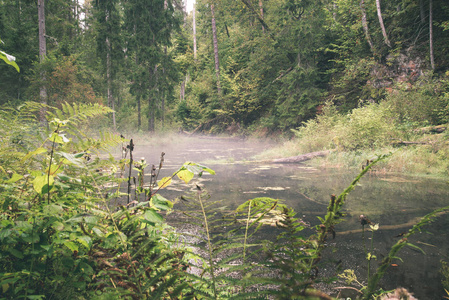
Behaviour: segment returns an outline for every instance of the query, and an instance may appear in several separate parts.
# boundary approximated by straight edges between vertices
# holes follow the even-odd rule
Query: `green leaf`
[[[16,58],[13,56],[6,53],[2,51],[0,51],[0,58],[2,59],[8,64],[14,67],[17,71],[18,72],[20,72],[20,69],[16,62],[15,63]]]
[[[35,151],[30,152],[22,158],[21,162],[23,162],[32,157],[32,156],[39,155],[39,154],[46,153],[47,151],[47,149],[41,147],[34,150]]]
[[[152,223],[160,223],[163,221],[163,217],[158,213],[154,210],[153,209],[149,209],[145,211],[144,216],[145,220],[146,220]]]
[[[78,247],[74,242],[70,241],[64,241],[64,245],[72,251],[78,251]]]
[[[92,240],[89,236],[83,235],[85,236],[81,236],[77,238],[77,241],[84,246],[89,249],[92,245]]]
[[[97,236],[101,237],[105,236],[104,235],[103,231],[99,228],[97,227],[93,227],[92,230]]]
[[[23,178],[23,176],[19,174],[15,173],[14,173],[10,179],[5,182],[8,183],[14,183]]]
[[[35,191],[40,194],[45,194],[47,191],[48,193],[48,188],[52,186],[54,182],[54,176],[43,175],[39,175],[41,176],[38,176],[32,181]]]
[[[23,259],[24,258],[23,253],[15,249],[9,249],[9,252],[14,256],[20,259]]]
[[[172,183],[172,178],[170,177],[164,177],[157,183],[159,188],[162,189],[168,186]]]
[[[182,170],[178,171],[177,176],[187,184],[188,183],[193,179],[194,175],[194,173],[186,169],[180,169]]]
[[[26,242],[31,243],[38,243],[40,240],[39,236],[37,232],[33,232],[30,234],[23,233],[22,235],[22,239]]]
[[[54,221],[52,225],[51,225],[54,229],[58,231],[62,231],[64,228],[64,224],[62,222],[56,221],[55,223]]]
[[[150,201],[150,207],[155,207],[156,209],[163,210],[168,210],[172,208],[173,208],[173,203],[162,196],[158,194],[154,194],[156,195],[153,195]]]
[[[56,143],[60,144],[64,144],[65,143],[63,137],[57,133],[55,132],[53,132],[51,136],[49,138],[50,141]]]
[[[86,162],[81,158],[77,157],[77,155],[72,154],[64,152],[55,152],[58,154],[62,156],[66,159],[68,163],[75,165],[79,167],[84,168],[85,166],[84,162]]]
[[[44,214],[49,215],[58,215],[63,212],[64,208],[59,205],[55,204],[51,204],[44,206],[43,209]]]

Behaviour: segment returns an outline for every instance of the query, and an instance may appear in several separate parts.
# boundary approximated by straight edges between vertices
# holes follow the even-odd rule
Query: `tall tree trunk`
[[[366,14],[365,5],[365,1],[363,0],[361,0],[360,4],[360,8],[362,13],[362,25],[365,35],[365,37],[370,47],[372,53],[375,53],[375,51],[373,43],[370,36],[369,31]]]
[[[196,4],[194,4],[193,7],[193,42],[194,60],[196,63],[197,59],[197,45],[196,28]]]
[[[138,130],[142,129],[141,128],[141,100],[140,87],[138,92],[136,96],[137,108],[137,115],[138,113],[137,120],[138,124],[137,125]]]
[[[46,54],[47,50],[46,49],[45,16],[45,0],[38,0],[38,11],[39,33],[39,53],[40,63],[42,64],[46,58]],[[40,75],[42,83],[40,87],[40,101],[42,105],[47,105],[48,101],[47,90],[45,85],[46,79],[46,75],[44,71],[41,71]],[[44,106],[40,111],[40,122],[45,123],[46,108]]]
[[[434,54],[433,39],[433,0],[429,0],[429,39],[430,57],[430,61],[432,70],[435,70]]]
[[[217,34],[215,18],[214,13],[214,4],[211,4],[212,19],[212,23],[213,43],[214,49],[215,65],[215,69],[217,80],[217,90],[219,95],[221,95],[220,75],[219,60],[218,49],[218,45]]]
[[[148,98],[149,110],[148,127],[148,131],[150,132],[154,132],[155,114],[154,100],[153,99],[150,92],[150,94]]]
[[[108,106],[113,110],[112,115],[113,121],[113,125],[114,131],[116,128],[115,104],[112,91],[111,60],[111,44],[109,40],[109,37],[106,37],[106,65],[107,87],[107,92]],[[106,12],[106,23],[108,22],[109,16],[109,12]]]
[[[165,121],[165,92],[162,92],[161,103],[161,121],[162,129],[164,129]]]
[[[260,16],[263,21],[264,18],[263,5],[262,0],[259,0]],[[264,26],[262,24],[262,31],[264,32],[265,30]]]
[[[385,44],[389,47],[391,47],[391,44],[388,38],[385,27],[383,21],[381,10],[380,0],[376,0],[376,4],[378,17],[382,32],[384,39]]]
[[[187,24],[187,0],[183,0],[185,1],[182,1],[183,20],[183,27],[185,28]],[[164,8],[167,9],[167,1],[165,0],[164,3]]]
[[[155,92],[158,90],[158,66],[156,65],[153,71],[150,67],[149,70],[149,78],[148,78],[150,85],[150,87],[148,99],[149,112],[148,125],[148,131],[150,132],[154,132],[155,128],[155,111],[156,107],[155,102],[155,98],[153,95],[152,91]],[[153,89],[151,89],[151,83],[154,78],[155,85],[154,83]]]
[[[425,13],[424,4],[424,0],[419,0],[420,12],[420,16],[421,24],[424,24],[425,22]]]

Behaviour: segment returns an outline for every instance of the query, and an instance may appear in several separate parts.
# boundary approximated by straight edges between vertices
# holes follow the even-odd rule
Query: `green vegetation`
[[[421,174],[447,177],[449,168],[447,154],[449,150],[447,128],[449,84],[447,77],[436,83],[423,82],[421,86],[411,90],[398,88],[379,103],[364,104],[346,114],[338,111],[338,107],[330,101],[323,108],[322,113],[315,118],[306,122],[302,126],[292,130],[295,137],[277,149],[273,149],[261,155],[260,158],[283,156],[291,156],[316,151],[333,149],[337,150],[327,157],[311,163],[326,166],[336,166],[355,167],[359,168],[376,153],[388,153],[393,151],[394,155],[377,166],[376,170],[380,172],[397,172],[411,174]],[[410,103],[404,105],[406,99],[412,99]]]
[[[448,176],[449,71],[449,5],[446,0],[402,0],[382,1],[336,0],[311,1],[307,0],[198,0],[194,12],[186,14],[181,0],[116,0],[86,1],[70,0],[38,1],[38,9],[31,0],[2,0],[0,4],[0,196],[0,279],[2,299],[125,299],[314,298],[329,299],[328,295],[316,289],[316,283],[329,280],[318,276],[326,240],[335,234],[334,227],[343,219],[342,208],[347,194],[374,164],[377,172],[402,172]],[[230,213],[207,201],[207,193],[200,186],[194,196],[181,199],[191,223],[201,234],[192,242],[165,222],[164,215],[173,212],[173,203],[157,194],[176,176],[187,183],[196,175],[215,172],[200,164],[186,163],[170,177],[157,180],[159,172],[153,167],[149,184],[143,182],[147,161],[132,159],[133,139],[125,148],[130,156],[117,161],[106,152],[124,141],[116,132],[169,131],[293,137],[275,156],[295,155],[318,150],[337,150],[314,162],[321,165],[363,166],[362,172],[340,196],[332,197],[325,215],[316,228],[310,228],[278,200],[267,198],[251,199]],[[402,239],[392,249],[372,275],[373,245],[366,252],[368,263],[367,283],[358,290],[367,299],[379,294],[378,282],[401,247],[414,245]],[[277,240],[260,241],[258,235],[267,222],[276,225]],[[404,238],[418,231],[440,211],[435,211],[422,219]],[[447,285],[447,263],[443,262],[441,270]],[[126,198],[127,205],[116,205]],[[162,154],[159,171],[165,161]]]
[[[198,185],[192,196],[182,196],[175,210],[174,203],[159,195],[158,191],[170,185],[174,176],[187,183],[206,172],[214,175],[214,170],[188,161],[170,176],[157,180],[165,158],[162,154],[159,169],[153,168],[149,185],[144,183],[143,173],[148,164],[143,160],[132,162],[133,140],[125,147],[128,156],[118,161],[101,153],[124,142],[121,137],[101,133],[96,139],[83,127],[90,118],[97,118],[111,111],[97,104],[63,105],[61,109],[46,106],[48,129],[37,126],[37,114],[43,106],[30,102],[17,109],[10,109],[1,113],[0,184],[1,204],[0,225],[0,282],[2,290],[1,299],[272,299],[332,299],[327,294],[316,289],[315,284],[333,279],[323,277],[319,271],[326,266],[322,261],[328,238],[335,237],[336,226],[344,219],[343,208],[348,194],[355,188],[362,177],[376,164],[388,156],[382,156],[372,161],[339,196],[332,196],[326,211],[318,225],[312,227],[304,222],[280,200],[265,198],[249,199],[232,212],[220,207],[218,202],[209,201],[208,192]],[[419,231],[441,212],[449,209],[445,207],[426,216],[394,246],[373,275],[368,272],[367,285],[359,289],[365,300],[382,292],[378,286],[379,280],[402,247],[407,246],[415,247],[406,238]],[[180,214],[193,230],[174,229],[164,219],[165,213]],[[125,166],[131,166],[136,172],[137,179],[134,185],[134,192],[130,192],[130,176],[125,176]],[[272,240],[261,239],[260,233],[271,224],[276,237]],[[371,260],[375,259],[372,240],[367,256],[369,269]],[[114,203],[125,201],[127,196],[128,205]],[[129,192],[124,192],[127,183]],[[441,271],[446,273],[446,264]]]

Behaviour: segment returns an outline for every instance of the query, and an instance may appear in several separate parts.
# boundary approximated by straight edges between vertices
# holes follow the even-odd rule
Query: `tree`
[[[433,39],[433,0],[429,0],[429,39],[430,57],[430,61],[432,70],[435,70],[434,52]]]
[[[213,46],[214,51],[215,69],[217,89],[218,95],[221,95],[220,74],[220,65],[219,61],[218,44],[217,34],[216,21],[214,11],[214,4],[212,3],[210,4],[211,10],[211,22],[212,26]]]
[[[38,0],[38,8],[39,30],[39,55],[40,63],[42,64],[46,58],[47,52],[46,42],[45,25],[45,0]],[[47,90],[45,85],[46,77],[45,72],[41,72],[41,80],[44,84],[40,85],[40,101],[43,105],[47,105]],[[46,111],[45,106],[40,110],[40,121],[45,123],[45,115]]]
[[[158,92],[167,85],[157,82],[167,78],[157,73],[163,68],[158,68],[166,56],[163,50],[165,46],[170,46],[171,40],[170,41],[172,31],[180,27],[179,16],[174,13],[173,3],[169,0],[165,8],[164,1],[154,0],[149,1],[145,0],[129,0],[125,2],[125,26],[127,33],[127,55],[133,58],[130,62],[131,67],[130,78],[132,80],[131,91],[135,96],[137,102],[139,118],[139,128],[140,126],[140,100],[146,96],[148,100],[148,131],[154,131],[154,120],[157,108],[156,104]]]
[[[391,44],[388,38],[388,37],[384,24],[382,16],[380,1],[381,0],[376,0],[376,3],[377,13],[380,25],[384,39],[385,44],[389,47],[391,47]]]
[[[116,128],[116,121],[115,104],[113,84],[116,79],[117,74],[123,61],[123,40],[121,36],[121,28],[122,16],[120,15],[119,0],[96,0],[94,4],[94,15],[96,20],[97,42],[97,54],[101,60],[103,69],[106,79],[106,93],[108,106],[115,111],[112,114],[112,120],[114,128]]]
[[[362,25],[365,35],[365,37],[370,47],[372,53],[376,53],[375,52],[374,46],[369,33],[369,29],[368,27],[366,11],[365,6],[365,1],[363,0],[361,0],[360,4],[360,8],[362,13],[362,20],[361,18]]]

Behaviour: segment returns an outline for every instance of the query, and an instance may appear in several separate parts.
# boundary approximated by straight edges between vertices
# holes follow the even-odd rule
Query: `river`
[[[252,141],[236,138],[223,138],[173,136],[165,138],[135,141],[134,159],[145,158],[148,163],[158,165],[161,152],[165,152],[165,162],[159,178],[173,174],[185,161],[200,163],[216,171],[216,175],[205,174],[194,182],[209,190],[213,200],[222,200],[224,205],[232,209],[249,199],[262,196],[283,199],[284,203],[293,208],[304,221],[314,225],[318,224],[317,216],[324,216],[331,194],[340,194],[358,174],[359,170],[326,169],[322,170],[310,167],[304,164],[275,164],[253,160],[253,156],[273,146],[273,141]],[[403,232],[408,231],[419,218],[435,209],[449,204],[449,187],[445,181],[371,172],[364,176],[354,191],[349,194],[345,208],[346,216],[345,221],[336,227],[336,239],[328,241],[329,267],[323,269],[324,275],[332,276],[335,270],[331,263],[337,261],[342,269],[354,269],[361,282],[366,277],[367,265],[364,253],[359,215],[363,214],[369,217],[371,221],[380,224],[380,229],[374,235],[374,252],[378,259],[373,265],[373,272],[380,261],[387,253]],[[380,283],[385,290],[400,287],[408,288],[419,299],[442,299],[445,294],[441,282],[440,259],[449,260],[448,214],[437,218],[435,222],[425,228],[428,232],[419,233],[411,237],[409,241],[422,249],[426,255],[414,248],[404,248],[399,254],[403,261],[396,260]],[[189,191],[193,187],[175,179],[173,184],[159,193],[171,200]],[[336,282],[331,286],[322,287],[335,294],[334,287],[346,285],[342,282]]]

